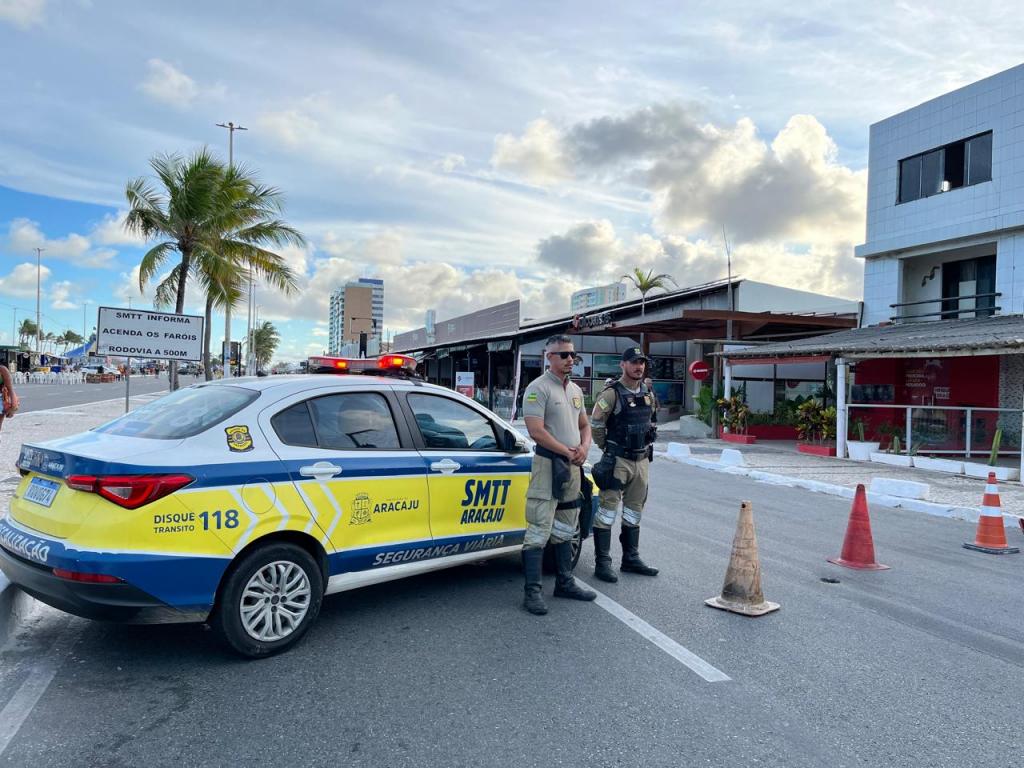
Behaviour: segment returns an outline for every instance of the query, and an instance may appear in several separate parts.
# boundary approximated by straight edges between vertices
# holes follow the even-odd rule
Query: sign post
[[[130,371],[132,358],[160,359],[180,362],[201,361],[204,317],[152,311],[109,307],[98,307],[96,354],[106,356],[117,356],[126,358],[126,413],[129,409]]]

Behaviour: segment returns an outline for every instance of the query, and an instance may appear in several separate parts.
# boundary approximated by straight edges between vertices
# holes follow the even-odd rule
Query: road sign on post
[[[711,375],[710,367],[703,360],[696,360],[689,367],[689,372],[692,378],[698,381],[704,381]]]

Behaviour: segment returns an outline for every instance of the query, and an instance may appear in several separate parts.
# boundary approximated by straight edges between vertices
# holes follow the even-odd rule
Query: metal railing
[[[849,440],[857,439],[857,431],[851,427],[855,410],[864,410],[865,439],[871,442],[888,442],[883,439],[898,432],[902,445],[901,453],[943,454],[962,455],[968,458],[989,453],[996,430],[1002,428],[1002,440],[999,455],[1021,455],[1021,436],[1024,423],[1024,411],[1017,409],[977,407],[931,406],[890,404],[848,404],[849,419],[847,436]]]
[[[1001,292],[992,292],[967,295],[959,295],[909,302],[890,304],[890,308],[895,309],[906,307],[949,302],[956,302],[956,309],[943,309],[939,311],[912,315],[895,314],[889,318],[894,322],[934,317],[941,319],[956,319],[964,315],[975,318],[991,316],[996,312],[1002,310],[1001,306],[996,306],[994,299],[1003,296]],[[964,307],[960,309],[960,301],[973,300],[980,299],[993,299],[990,305]]]

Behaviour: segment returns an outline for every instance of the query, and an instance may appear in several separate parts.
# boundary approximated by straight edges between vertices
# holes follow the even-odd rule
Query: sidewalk
[[[751,470],[849,488],[851,492],[859,482],[869,487],[873,478],[883,478],[927,484],[930,488],[927,501],[954,508],[976,509],[980,506],[987,480],[912,468],[904,468],[870,462],[862,462],[803,454],[786,447],[775,447],[768,444],[740,445],[713,439],[702,440],[686,439],[676,441],[672,433],[660,430],[656,450],[665,450],[668,442],[681,442],[689,445],[694,458],[715,462],[726,448],[738,450],[743,456],[745,466]],[[1024,486],[1017,482],[1001,482],[999,488],[1003,511],[1011,515],[1024,516]]]

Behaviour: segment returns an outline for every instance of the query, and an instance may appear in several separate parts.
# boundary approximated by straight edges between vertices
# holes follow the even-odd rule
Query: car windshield
[[[95,429],[96,432],[114,435],[160,439],[181,439],[195,435],[236,413],[259,397],[259,392],[239,387],[223,386],[200,386],[178,390]]]

